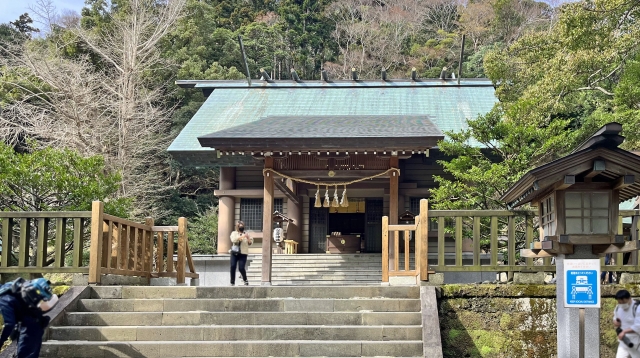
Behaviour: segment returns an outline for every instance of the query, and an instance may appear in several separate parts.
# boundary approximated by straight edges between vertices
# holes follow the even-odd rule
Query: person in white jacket
[[[247,278],[245,267],[248,255],[248,246],[253,244],[253,240],[245,230],[244,223],[241,221],[237,221],[236,228],[231,234],[230,239],[233,245],[232,250],[230,250],[230,285],[235,286],[236,267],[239,270],[245,286],[249,284]],[[233,251],[234,247],[240,250],[238,251]]]
[[[640,330],[640,314],[638,311],[639,307],[631,297],[630,292],[626,290],[621,290],[616,293],[616,299],[618,303],[614,310],[613,319],[613,325],[617,330],[619,343],[616,358],[640,358]]]

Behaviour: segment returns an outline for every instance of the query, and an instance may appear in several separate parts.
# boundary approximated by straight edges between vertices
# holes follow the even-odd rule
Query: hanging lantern
[[[336,208],[340,206],[339,202],[338,191],[338,187],[336,184],[335,188],[333,200],[331,205]]]
[[[323,206],[323,207],[328,208],[331,206],[329,194],[329,187],[327,186],[326,188],[324,201]]]
[[[343,207],[347,207],[349,206],[349,202],[347,196],[347,191],[346,186],[345,184],[344,189],[342,194],[342,198],[340,202],[340,206]]]
[[[319,186],[317,186],[317,190],[315,196],[315,202],[314,207],[318,208],[322,207],[322,203],[320,197],[320,190]]]

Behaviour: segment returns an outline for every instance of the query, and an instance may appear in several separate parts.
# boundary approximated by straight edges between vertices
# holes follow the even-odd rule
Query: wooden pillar
[[[294,221],[288,224],[287,231],[287,240],[292,240],[300,244],[302,241],[302,198],[298,197],[298,204],[294,203],[291,199],[287,201],[287,216]],[[293,192],[297,194],[297,187],[292,180],[287,180],[287,187]]]
[[[265,286],[271,286],[272,266],[272,238],[273,222],[274,200],[274,182],[273,173],[268,172],[264,174],[264,190],[263,213],[263,227],[262,250],[262,267],[261,284]],[[265,156],[265,168],[273,168],[273,158],[269,156]]]
[[[389,209],[389,224],[394,225],[398,224],[399,211],[398,206],[398,198],[399,176],[395,171],[390,174],[390,186]],[[390,233],[389,242],[389,247],[391,251],[389,255],[390,267],[395,267],[395,261],[396,259],[394,250],[396,241],[399,239],[397,232]],[[399,161],[397,156],[392,156],[390,159],[390,168],[399,168]]]
[[[88,284],[101,284],[101,278],[102,250],[104,204],[99,201],[93,201],[92,204],[91,235],[90,250],[89,275],[88,280]],[[5,238],[9,237],[10,230],[8,230],[8,226],[4,226],[5,234]],[[5,245],[5,251],[2,252],[4,257],[6,254],[8,245]],[[8,260],[3,262],[7,266]]]
[[[230,236],[234,229],[235,225],[234,219],[235,209],[235,197],[231,196],[222,196],[219,199],[218,236],[217,247],[217,254],[228,254],[231,246]],[[229,190],[235,188],[235,167],[220,167],[219,188],[221,190]]]

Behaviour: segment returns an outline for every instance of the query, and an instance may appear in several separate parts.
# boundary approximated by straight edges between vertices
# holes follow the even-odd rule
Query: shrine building
[[[229,237],[237,220],[242,220],[255,239],[249,253],[260,253],[265,242],[275,245],[272,236],[274,226],[273,213],[277,211],[284,220],[285,239],[297,242],[297,253],[380,253],[382,249],[382,217],[388,214],[390,225],[419,212],[419,199],[429,197],[430,189],[436,186],[434,176],[447,177],[438,161],[445,158],[437,148],[438,142],[446,138],[446,132],[467,129],[466,121],[487,113],[497,101],[492,83],[485,79],[444,80],[436,79],[408,80],[351,80],[335,81],[253,80],[250,84],[246,81],[187,80],[177,81],[178,86],[203,91],[206,101],[169,147],[169,153],[183,164],[198,167],[214,167],[220,170],[219,189],[214,192],[219,199],[218,253],[226,254],[230,247]]]

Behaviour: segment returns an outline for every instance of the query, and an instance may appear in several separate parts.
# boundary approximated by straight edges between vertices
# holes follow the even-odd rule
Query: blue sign
[[[565,260],[565,302],[564,307],[596,308],[600,306],[600,283],[599,279],[600,275],[600,264],[599,260]]]

